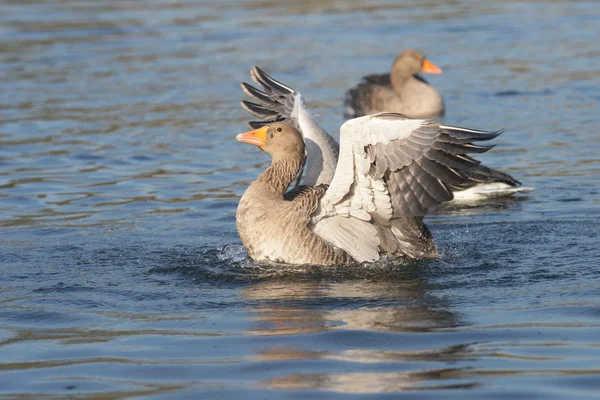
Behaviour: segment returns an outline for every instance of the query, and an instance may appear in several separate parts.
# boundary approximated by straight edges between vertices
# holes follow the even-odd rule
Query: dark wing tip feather
[[[248,126],[252,129],[257,129],[275,122],[279,122],[284,121],[287,119],[281,116],[278,116],[272,119],[260,121],[250,121],[248,122]]]
[[[260,81],[256,83],[258,83],[266,89],[269,89],[274,92],[278,94],[288,95],[293,93],[294,91],[293,89],[272,78],[261,69],[256,66],[251,70],[251,77],[257,76],[256,77]]]
[[[487,183],[502,182],[514,187],[519,186],[521,182],[509,175],[501,171],[482,165],[478,165],[465,171],[465,175],[471,180],[478,181],[483,183]]]
[[[285,85],[271,78],[258,67],[254,66],[250,71],[251,80],[256,83],[256,87],[245,82],[241,83],[241,89],[252,101],[243,100],[241,103],[242,108],[250,114],[257,118],[265,120],[268,123],[289,119],[293,120],[291,115],[294,103],[297,93]],[[255,127],[257,121],[253,121]]]
[[[470,143],[467,144],[463,146],[466,147],[466,152],[473,153],[484,153],[490,150],[496,146],[496,144],[488,145],[477,145]]]
[[[253,103],[249,101],[243,100],[241,103],[242,108],[255,117],[265,119],[269,119],[278,115],[277,111],[270,110],[256,103]]]
[[[496,131],[492,131],[486,132],[486,138],[484,139],[474,139],[477,141],[484,141],[493,139],[505,132],[505,128],[502,128]]]
[[[249,72],[250,78],[251,76],[252,81],[261,86],[264,88],[265,87],[261,81],[260,81],[257,71],[256,73],[256,68],[259,68],[255,66]]]
[[[470,142],[464,143],[455,143],[444,140],[443,141],[444,137],[441,137],[439,141],[434,142],[432,148],[438,150],[451,154],[481,153],[484,153],[495,147],[495,144],[489,145],[476,145]]]
[[[248,121],[248,125],[252,130],[257,129],[269,124],[269,122],[263,121],[250,121],[249,123]]]
[[[477,130],[459,127],[449,126],[443,125],[439,125],[440,131],[450,136],[455,139],[463,141],[487,141],[495,138],[504,132],[506,130],[503,128],[496,131],[487,131]]]
[[[275,102],[265,93],[245,82],[240,85],[243,92],[249,97],[262,103],[266,105],[277,105],[277,103]]]

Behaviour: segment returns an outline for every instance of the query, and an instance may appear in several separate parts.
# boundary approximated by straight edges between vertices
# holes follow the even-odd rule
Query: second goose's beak
[[[423,64],[422,70],[421,71],[422,73],[437,74],[441,74],[442,70],[430,61],[426,59]]]

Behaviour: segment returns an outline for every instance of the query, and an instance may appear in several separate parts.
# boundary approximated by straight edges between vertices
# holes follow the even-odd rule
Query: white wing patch
[[[325,240],[343,249],[359,262],[374,261],[380,257],[379,250],[380,241],[373,221],[389,221],[392,217],[393,211],[388,190],[382,179],[377,179],[369,173],[371,163],[364,147],[370,144],[384,143],[407,136],[422,124],[423,120],[407,120],[400,130],[398,121],[372,120],[372,115],[351,120],[342,125],[340,137],[340,152],[337,167],[331,185],[321,200],[320,207],[312,218],[313,230]]]
[[[314,232],[327,241],[337,247],[342,249],[359,262],[371,262],[379,259],[379,241],[375,227],[370,223],[359,219],[340,215],[333,215],[319,221],[314,227]]]
[[[295,92],[286,102],[286,108],[291,107],[290,116],[299,129],[303,136],[307,145],[307,151],[306,172],[304,178],[304,184],[311,186],[321,184],[330,184],[335,173],[338,159],[338,154],[339,148],[337,143],[319,124],[316,119],[306,107],[303,98],[299,93]],[[294,101],[291,105],[288,101]]]

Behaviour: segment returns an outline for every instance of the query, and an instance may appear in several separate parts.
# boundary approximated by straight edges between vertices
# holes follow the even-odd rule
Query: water
[[[432,398],[595,398],[600,388],[600,156],[600,71],[600,8],[596,2],[380,1],[120,1],[99,0],[26,2],[0,1],[0,267],[0,398],[40,398],[333,398],[404,395]],[[507,128],[493,151],[481,157],[487,165],[500,166],[537,191],[518,200],[440,211],[427,219],[441,253],[440,259],[364,267],[278,271],[260,270],[247,261],[235,229],[235,207],[244,189],[269,163],[266,156],[234,140],[249,118],[237,103],[244,98],[238,86],[254,64],[302,92],[327,129],[335,133],[342,120],[344,91],[368,73],[385,71],[396,54],[410,46],[423,50],[445,73],[429,80],[446,96],[448,123],[483,129]]]

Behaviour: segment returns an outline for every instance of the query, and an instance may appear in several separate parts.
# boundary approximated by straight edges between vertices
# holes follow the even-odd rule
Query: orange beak
[[[261,147],[266,143],[266,139],[268,128],[268,126],[263,126],[261,128],[247,132],[238,134],[236,137],[236,140]]]
[[[428,60],[426,59],[425,58],[421,72],[423,73],[436,74],[441,74],[442,70],[434,64]]]

